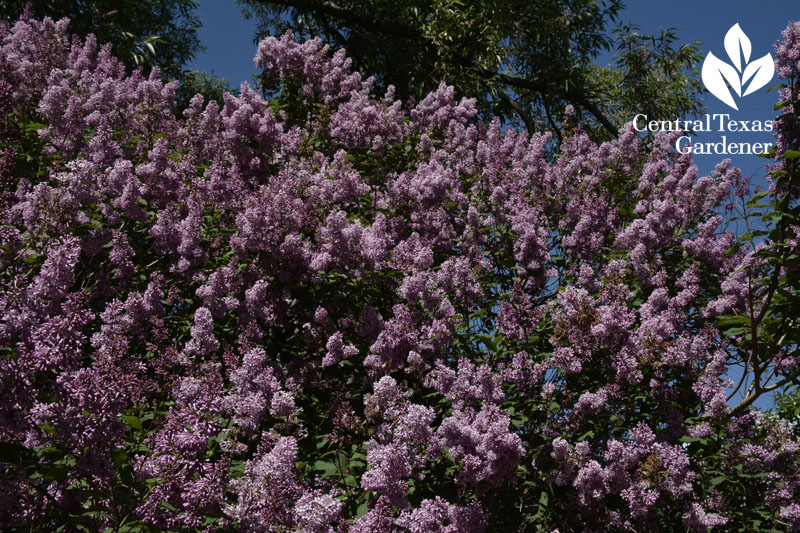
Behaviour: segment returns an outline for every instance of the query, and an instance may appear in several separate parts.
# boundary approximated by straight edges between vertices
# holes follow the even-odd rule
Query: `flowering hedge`
[[[261,41],[255,61],[263,70],[260,93],[243,84],[240,96],[226,95],[223,107],[196,96],[181,117],[173,114],[176,84],[126,71],[107,46],[68,37],[67,21],[23,19],[0,25],[0,107],[2,114],[0,293],[0,521],[4,530],[174,531],[185,530],[347,532],[612,531],[800,529],[798,428],[748,407],[758,395],[797,376],[797,303],[796,146],[795,79],[800,51],[800,24],[790,25],[777,57],[786,79],[771,189],[751,199],[746,179],[726,161],[702,178],[689,156],[673,151],[675,135],[662,135],[645,149],[630,124],[615,141],[596,146],[576,127],[552,156],[550,136],[520,134],[476,121],[474,104],[444,85],[414,105],[376,96],[342,51],[332,54],[316,40],[297,44],[290,35]],[[757,377],[735,409],[726,400],[727,368],[738,362]],[[726,228],[740,205],[761,213],[765,230],[738,238]]]

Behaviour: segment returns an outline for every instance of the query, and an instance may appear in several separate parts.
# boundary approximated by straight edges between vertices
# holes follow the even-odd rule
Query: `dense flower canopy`
[[[792,294],[800,233],[789,215],[798,198],[792,151],[798,140],[793,84],[784,89],[773,184],[760,198],[786,213],[756,246],[743,245],[725,226],[749,197],[747,179],[724,161],[709,176],[700,176],[689,155],[672,150],[677,131],[644,147],[630,124],[615,141],[597,146],[577,127],[553,155],[550,135],[518,133],[475,121],[475,107],[444,84],[417,104],[371,93],[372,82],[354,71],[343,50],[333,54],[316,39],[298,44],[290,35],[261,41],[255,61],[263,70],[260,87],[226,95],[223,107],[196,96],[182,117],[173,115],[176,84],[126,71],[107,46],[68,37],[68,21],[24,19],[0,25],[0,107],[3,116],[0,213],[0,524],[6,529],[214,530],[327,532],[638,531],[800,527],[800,442],[794,426],[742,404],[733,409],[726,399],[728,365],[744,363],[746,372],[767,369],[776,384],[796,378],[797,343],[791,335],[756,352],[759,335],[735,330],[743,316],[768,333],[769,310]],[[778,52],[783,76],[794,83],[800,51],[800,25],[793,24]]]

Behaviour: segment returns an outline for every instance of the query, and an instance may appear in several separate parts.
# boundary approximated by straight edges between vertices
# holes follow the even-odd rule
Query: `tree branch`
[[[499,91],[499,95],[500,99],[504,101],[510,108],[518,114],[525,124],[527,130],[529,134],[533,133],[534,129],[534,121],[526,111],[514,100],[510,97],[503,91]]]
[[[800,377],[800,370],[796,370],[781,380],[771,385],[765,386],[763,387],[759,385],[753,391],[749,392],[745,398],[743,398],[741,402],[732,409],[732,414],[736,415],[741,413],[743,411],[759,398],[764,393],[773,391]]]
[[[485,78],[489,78],[496,77],[505,84],[513,87],[538,92],[554,91],[554,87],[550,84],[543,83],[535,80],[530,80],[503,74],[498,74],[487,69],[478,69],[478,73]],[[564,94],[566,100],[583,107],[593,115],[603,127],[607,129],[615,137],[619,135],[619,131],[603,114],[597,106],[586,97],[583,93],[576,90],[567,90]]]
[[[567,96],[568,99],[572,98],[577,103],[586,109],[597,119],[599,123],[615,137],[619,137],[619,130],[605,117],[597,106],[582,94],[578,93],[572,93],[572,96],[568,91]]]
[[[752,355],[752,351],[748,351],[747,357],[745,361],[745,366],[740,379],[738,383],[735,387],[733,391],[726,397],[726,402],[731,400],[738,392],[744,383],[748,375]]]

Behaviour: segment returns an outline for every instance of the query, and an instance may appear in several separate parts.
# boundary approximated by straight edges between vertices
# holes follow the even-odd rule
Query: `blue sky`
[[[231,86],[236,87],[243,81],[250,81],[250,74],[257,72],[253,60],[257,47],[254,41],[256,26],[254,20],[244,20],[241,9],[234,0],[199,0],[199,12],[202,24],[199,37],[207,49],[186,67],[190,69],[198,69],[214,73],[226,79]]]
[[[738,23],[750,40],[752,47],[751,61],[770,53],[774,55],[774,44],[789,21],[800,19],[797,0],[763,0],[756,2],[741,0],[673,0],[656,2],[648,0],[628,0],[628,6],[622,14],[621,21],[639,26],[643,32],[657,34],[667,28],[675,28],[678,39],[676,46],[701,40],[700,48],[704,57],[710,52],[722,60],[730,62],[722,43],[729,28]],[[230,85],[237,86],[256,70],[252,62],[256,49],[254,41],[255,23],[243,19],[239,6],[232,0],[200,0],[200,14],[203,25],[200,36],[207,50],[188,66],[215,73],[227,79]],[[777,99],[776,91],[768,92],[767,88],[778,82],[774,80],[748,97],[736,98],[739,109],[734,110],[707,93],[703,99],[708,114],[728,113],[733,120],[768,120],[776,116],[772,106]],[[773,142],[772,133],[721,133],[713,131],[700,134],[697,140],[718,142],[723,134],[732,142]],[[734,165],[742,169],[743,174],[753,176],[753,183],[764,183],[764,159],[753,155],[731,156]],[[707,173],[726,155],[701,155],[694,157],[702,176]],[[767,408],[770,401],[763,399],[756,404]],[[685,117],[649,117],[659,119],[673,119]],[[731,377],[738,377],[734,370]]]

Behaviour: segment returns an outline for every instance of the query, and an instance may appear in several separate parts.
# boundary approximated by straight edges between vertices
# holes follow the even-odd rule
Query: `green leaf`
[[[725,476],[719,476],[712,478],[709,483],[712,489],[723,482],[727,479]]]
[[[337,469],[334,463],[319,460],[314,463],[314,470],[323,472],[322,476],[323,478],[336,476]]]
[[[750,319],[746,316],[738,315],[725,315],[718,318],[717,323],[718,327],[739,326],[749,324]]]
[[[360,505],[359,506],[356,512],[355,518],[358,518],[365,515],[369,512],[369,508],[366,502],[365,502]]]
[[[25,125],[24,130],[27,131],[37,131],[37,130],[45,128],[45,124],[33,122]]]
[[[755,195],[748,200],[748,205],[753,204],[754,204],[760,200],[768,195],[768,191],[764,191]]]
[[[178,512],[178,509],[169,503],[170,502],[163,501],[161,503],[160,501],[160,506],[166,509],[174,512]]]

